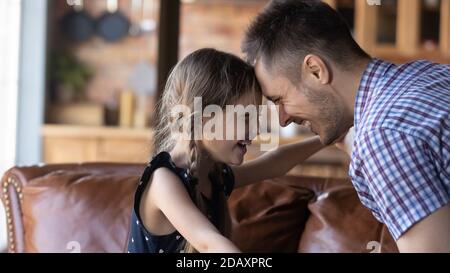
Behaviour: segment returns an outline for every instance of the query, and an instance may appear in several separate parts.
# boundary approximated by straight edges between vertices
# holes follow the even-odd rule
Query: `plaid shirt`
[[[363,204],[370,209],[379,221],[385,223],[396,240],[416,223],[450,202],[450,66],[435,64],[425,61],[419,61],[399,66],[375,59],[368,66],[362,78],[357,95],[355,107],[355,136],[349,173],[353,183]]]

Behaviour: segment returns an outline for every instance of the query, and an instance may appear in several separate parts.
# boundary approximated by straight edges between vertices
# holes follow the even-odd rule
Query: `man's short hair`
[[[270,2],[260,14],[253,21],[247,31],[242,44],[242,50],[249,62],[253,64],[261,58],[267,68],[277,67],[288,73],[297,73],[298,79],[299,66],[307,54],[315,54],[329,61],[333,61],[345,69],[351,68],[356,58],[369,58],[368,54],[362,50],[353,38],[350,30],[342,16],[327,4],[317,0],[275,0]]]

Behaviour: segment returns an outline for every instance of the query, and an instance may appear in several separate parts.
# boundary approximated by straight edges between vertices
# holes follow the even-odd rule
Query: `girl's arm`
[[[255,159],[247,162],[239,166],[231,166],[235,177],[235,187],[242,187],[257,182],[281,176],[285,174],[295,166],[301,163],[324,147],[321,143],[319,136],[316,136],[306,140],[296,143],[281,146],[274,150],[266,153]]]
[[[150,186],[148,197],[152,199],[154,205],[158,207],[178,232],[199,252],[212,252],[229,253],[240,252],[238,248],[228,239],[222,235],[208,219],[203,214],[192,201],[186,189],[181,182],[178,177],[169,170],[165,168],[160,168],[154,172],[151,187]]]

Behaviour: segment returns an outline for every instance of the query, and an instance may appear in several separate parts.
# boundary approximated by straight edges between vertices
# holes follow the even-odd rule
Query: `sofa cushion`
[[[363,206],[359,200],[354,188],[350,185],[342,185],[340,186],[332,186],[317,194],[317,198],[308,205],[311,215],[307,222],[299,244],[299,252],[308,252],[359,253],[378,251],[383,252],[398,252],[395,243],[383,224],[379,223],[372,215],[370,211]]]
[[[232,241],[244,252],[262,253],[267,252],[297,252],[298,243],[305,223],[309,213],[307,207],[308,201],[312,196],[312,192],[305,189],[295,191],[288,187],[275,183],[281,179],[277,179],[270,182],[262,182],[238,189],[233,192],[229,200],[230,210],[233,226]]]
[[[139,177],[128,174],[123,175],[117,174],[106,174],[94,175],[90,172],[76,171],[66,171],[52,172],[44,176],[32,179],[24,189],[22,209],[25,234],[25,252],[64,252],[77,251],[77,245],[79,244],[81,252],[124,252],[126,245],[129,227],[130,212],[134,193]]]

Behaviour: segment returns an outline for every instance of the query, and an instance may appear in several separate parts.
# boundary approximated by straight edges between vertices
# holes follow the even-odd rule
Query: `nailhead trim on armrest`
[[[8,194],[8,190],[9,186],[12,186],[19,198],[19,202],[22,203],[23,195],[21,191],[21,187],[17,181],[12,177],[9,177],[4,181],[3,186],[3,198],[6,212],[6,216],[8,233],[8,252],[13,253],[15,252],[14,231],[12,221],[12,216],[9,197]]]

